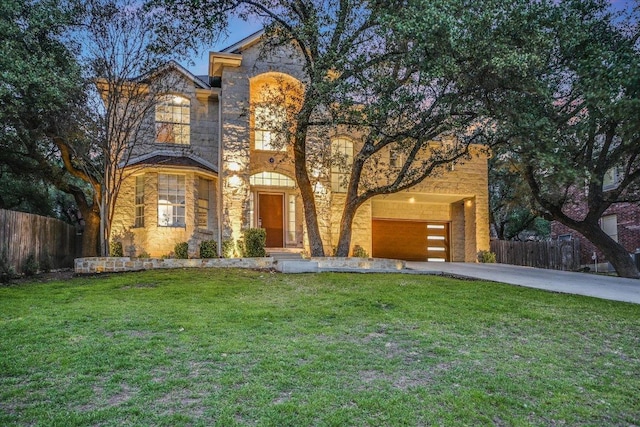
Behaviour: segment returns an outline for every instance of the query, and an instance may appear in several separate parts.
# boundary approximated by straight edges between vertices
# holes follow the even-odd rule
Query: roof
[[[131,80],[145,81],[144,80],[152,78],[165,71],[169,69],[174,69],[186,77],[194,83],[196,87],[203,89],[211,89],[211,86],[206,82],[196,76],[184,67],[174,60],[171,60],[166,63],[144,74]]]
[[[143,156],[133,160],[126,165],[129,166],[141,165],[164,166],[183,167],[190,168],[196,168],[217,174],[217,170],[215,166],[195,156],[175,156],[163,154],[152,154],[151,155]]]
[[[254,44],[262,37],[264,33],[264,29],[261,29],[237,42],[221,50],[220,52],[225,53],[238,53],[243,50]]]

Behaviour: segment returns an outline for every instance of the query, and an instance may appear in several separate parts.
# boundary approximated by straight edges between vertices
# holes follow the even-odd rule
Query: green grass
[[[0,288],[0,425],[98,425],[223,426],[246,425],[274,426],[555,425],[640,425],[640,306],[551,293],[491,283],[428,276],[336,274],[290,275],[234,270],[176,270],[77,278],[63,283],[29,284]]]

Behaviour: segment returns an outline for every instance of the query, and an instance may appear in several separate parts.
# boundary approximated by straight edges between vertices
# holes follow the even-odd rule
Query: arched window
[[[294,180],[280,173],[264,171],[250,176],[250,185],[255,186],[270,186],[283,187],[294,188],[295,184]]]
[[[185,144],[190,144],[190,100],[184,97],[176,95],[169,95],[164,97],[156,106],[155,111],[156,133],[156,143]]]
[[[332,191],[337,192],[346,192],[347,186],[351,171],[351,167],[353,163],[353,141],[346,138],[337,138],[332,140],[331,145],[331,177]]]

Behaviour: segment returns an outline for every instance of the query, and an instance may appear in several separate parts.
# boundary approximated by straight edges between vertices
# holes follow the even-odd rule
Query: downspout
[[[217,237],[218,243],[217,245],[219,257],[223,256],[222,239],[222,227],[223,199],[224,201],[223,192],[223,178],[222,173],[223,169],[222,164],[222,134],[223,136],[222,127],[223,126],[222,119],[222,90],[220,90],[218,97],[218,193],[219,203],[217,203],[218,213],[217,217],[218,221],[218,233]]]

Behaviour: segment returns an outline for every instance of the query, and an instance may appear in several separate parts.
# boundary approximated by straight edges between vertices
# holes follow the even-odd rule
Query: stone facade
[[[282,196],[282,247],[308,248],[301,197],[295,185],[291,147],[267,149],[257,143],[256,106],[272,102],[286,113],[304,87],[303,59],[292,49],[280,48],[265,55],[258,36],[223,51],[210,53],[210,73],[205,79],[198,78],[181,69],[181,82],[173,92],[190,100],[191,142],[189,146],[150,144],[148,152],[140,153],[140,161],[123,184],[114,217],[112,237],[122,241],[126,254],[137,255],[144,252],[156,257],[169,254],[176,243],[188,241],[190,256],[197,256],[199,241],[216,239],[219,249],[224,241],[230,241],[238,255],[236,244],[245,228],[262,226],[260,195]],[[359,207],[353,223],[352,247],[359,246],[372,255],[372,220],[392,219],[449,223],[451,260],[474,262],[478,251],[489,248],[487,157],[481,150],[474,148],[470,159],[443,170],[409,190],[387,196],[376,196]],[[332,192],[331,173],[324,156],[331,153],[331,139],[338,137],[350,138],[356,147],[361,137],[352,129],[334,129],[327,135],[315,134],[313,129],[308,136],[309,148],[318,158],[309,170],[313,177],[319,226],[327,255],[331,254],[338,241],[339,226],[345,199],[345,193]],[[179,174],[185,177],[185,224],[179,227],[159,226],[158,178],[159,174]],[[208,226],[198,227],[199,184],[202,179],[210,180]],[[136,176],[144,176],[144,224],[136,226]],[[154,153],[190,159],[180,165],[145,163]]]

